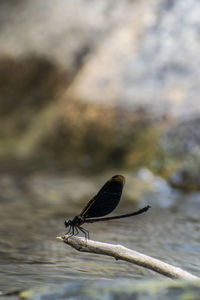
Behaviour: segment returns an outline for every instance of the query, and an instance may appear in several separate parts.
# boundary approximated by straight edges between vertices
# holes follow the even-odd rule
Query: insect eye
[[[65,227],[68,227],[70,224],[70,220],[66,221],[66,219],[64,223]]]

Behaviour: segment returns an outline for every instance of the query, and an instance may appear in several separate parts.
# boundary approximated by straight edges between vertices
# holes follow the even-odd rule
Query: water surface
[[[153,272],[126,262],[117,261],[111,258],[92,254],[78,252],[69,246],[56,240],[56,236],[65,234],[64,220],[72,217],[79,212],[87,201],[79,198],[79,192],[75,198],[67,194],[66,186],[72,184],[73,180],[60,177],[40,177],[36,180],[32,178],[18,178],[7,176],[2,176],[0,182],[1,193],[0,204],[0,264],[1,268],[0,285],[0,290],[4,292],[19,289],[29,288],[37,285],[63,283],[70,279],[97,279],[130,278],[146,279],[151,278],[162,278],[162,276]],[[200,197],[198,193],[190,195],[184,195],[178,199],[174,199],[174,204],[163,209],[157,204],[152,206],[153,200],[149,194],[149,198],[152,208],[146,214],[125,219],[85,225],[90,232],[90,238],[99,241],[121,244],[179,267],[199,276],[200,262],[199,256],[200,250],[200,238],[199,201]],[[113,214],[126,213],[139,208],[123,200]]]

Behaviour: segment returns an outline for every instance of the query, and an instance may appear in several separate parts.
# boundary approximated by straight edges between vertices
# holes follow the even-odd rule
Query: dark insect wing
[[[114,210],[118,204],[120,200],[125,179],[122,175],[115,175],[108,181],[107,181],[94,198],[91,199],[81,213],[80,216],[82,216],[85,218],[89,218],[105,216]]]
[[[80,225],[87,223],[92,223],[101,221],[105,221],[124,218],[141,214],[147,211],[150,207],[149,205],[137,211],[131,213],[115,216],[103,217],[108,214],[114,210],[118,204],[120,200],[125,179],[122,175],[115,175],[108,181],[107,181],[94,198],[91,199],[79,215],[75,216],[72,220],[65,221],[65,226],[70,230],[65,234],[69,234],[68,238],[74,235],[78,235],[79,230],[84,233],[86,239],[89,238],[89,232]]]
[[[106,215],[112,212],[117,206],[119,202],[121,197],[121,193],[117,194],[117,193],[104,192],[97,197],[95,196],[93,204],[90,206],[84,216],[85,219],[90,218],[101,217]]]

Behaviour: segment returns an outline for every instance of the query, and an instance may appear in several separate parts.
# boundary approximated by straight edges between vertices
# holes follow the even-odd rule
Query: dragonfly
[[[93,223],[112,220],[125,218],[141,214],[147,211],[151,207],[148,205],[134,212],[129,213],[121,215],[114,216],[108,217],[103,217],[110,213],[116,208],[120,201],[124,184],[125,184],[125,177],[122,175],[115,175],[107,181],[99,191],[87,204],[83,209],[80,214],[76,216],[71,220],[65,220],[64,224],[68,231],[65,235],[73,236],[78,235],[80,230],[84,234],[86,239],[89,238],[89,231],[81,226],[85,223]]]

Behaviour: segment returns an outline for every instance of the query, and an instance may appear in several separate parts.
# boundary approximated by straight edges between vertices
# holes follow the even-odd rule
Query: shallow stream
[[[64,283],[69,279],[92,279],[131,278],[141,279],[156,278],[162,278],[162,276],[146,269],[132,265],[126,262],[120,262],[108,257],[77,252],[69,246],[56,240],[56,236],[65,234],[64,220],[70,218],[79,213],[89,199],[79,199],[79,194],[74,198],[67,194],[67,185],[73,188],[75,195],[80,185],[85,186],[80,179],[68,178],[60,176],[49,177],[48,175],[28,177],[18,177],[7,175],[2,175],[0,181],[1,194],[0,199],[0,266],[1,270],[0,283],[0,292],[11,291],[41,285],[45,283],[51,284]],[[90,238],[95,240],[123,245],[182,268],[196,275],[200,276],[200,261],[199,257],[200,251],[200,229],[199,206],[200,194],[196,193],[185,195],[180,195],[172,200],[172,204],[166,207],[162,207],[155,203],[151,193],[146,193],[146,204],[150,203],[152,207],[146,214],[125,219],[86,225],[85,227],[90,231]],[[138,206],[128,203],[123,199],[119,206],[113,214],[127,213],[136,210]],[[142,202],[139,207],[144,206]]]

